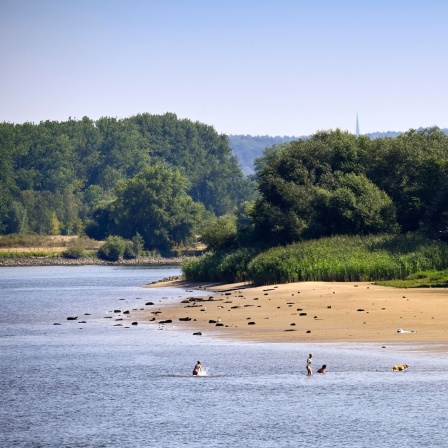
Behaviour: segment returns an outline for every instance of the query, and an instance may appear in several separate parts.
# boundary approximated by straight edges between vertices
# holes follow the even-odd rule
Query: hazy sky
[[[179,117],[212,125],[219,132],[230,134],[275,135],[308,135],[318,130],[340,128],[354,133],[357,112],[362,133],[433,126],[448,127],[448,0],[105,0],[0,0],[0,121],[19,123],[28,121],[80,119],[85,116],[95,119],[105,116],[122,118],[145,112],[153,114],[174,113]]]

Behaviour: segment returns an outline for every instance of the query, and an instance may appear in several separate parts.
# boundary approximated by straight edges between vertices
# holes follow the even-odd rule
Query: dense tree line
[[[421,275],[424,270],[442,270],[447,268],[448,232],[448,136],[436,128],[418,130],[411,130],[395,138],[371,139],[365,136],[358,137],[342,131],[320,132],[309,138],[267,148],[256,162],[256,178],[260,197],[240,208],[236,216],[223,216],[208,224],[202,234],[212,250],[200,258],[187,261],[183,266],[184,275],[191,281],[251,281],[261,284],[310,280],[327,281],[403,279],[410,275]]]
[[[341,131],[319,132],[307,140],[299,140],[265,151],[264,156],[257,160],[257,177],[260,195],[252,211],[254,230],[259,238],[274,244],[284,244],[299,240],[343,234],[364,234],[423,231],[434,236],[446,236],[448,228],[448,136],[436,128],[417,131],[412,130],[397,137],[372,140],[366,137],[358,137]]]
[[[187,207],[191,216],[190,223],[198,220],[199,212],[219,216],[233,211],[242,201],[253,195],[253,184],[244,178],[230,147],[227,136],[218,134],[213,127],[201,123],[178,119],[174,114],[157,115],[143,114],[123,119],[105,117],[95,121],[85,117],[81,120],[70,119],[65,122],[44,121],[38,124],[27,123],[23,124],[0,123],[0,233],[32,231],[43,234],[77,234],[89,228],[107,235],[107,229],[127,233],[123,216],[126,212],[132,221],[139,216],[129,216],[129,210],[124,211],[122,202],[127,200],[126,191],[139,188],[138,182],[149,183],[139,191],[133,192],[141,198],[150,194],[148,188],[158,189],[161,196],[166,195],[165,203],[178,200]],[[178,217],[171,203],[171,220],[184,224],[188,221],[183,212]],[[174,181],[183,193],[174,194],[170,189]],[[176,229],[174,239],[178,238],[182,231]],[[173,241],[171,234],[163,241]],[[162,224],[168,226],[166,215]],[[143,229],[135,228],[142,234]]]
[[[74,234],[86,232],[89,236],[102,239],[114,234],[130,240],[137,235],[142,237],[146,249],[166,250],[176,244],[190,242],[198,231],[212,250],[277,246],[303,240],[340,235],[359,235],[393,233],[423,232],[432,238],[448,239],[448,136],[438,128],[411,130],[394,138],[371,139],[367,136],[358,137],[340,130],[317,133],[310,137],[273,144],[255,162],[255,177],[245,180],[231,149],[228,137],[218,134],[211,126],[178,119],[175,114],[155,115],[144,114],[120,120],[106,117],[95,121],[88,119],[16,125],[8,123],[0,123],[0,233],[32,231],[43,234]],[[254,195],[254,183],[259,191]]]

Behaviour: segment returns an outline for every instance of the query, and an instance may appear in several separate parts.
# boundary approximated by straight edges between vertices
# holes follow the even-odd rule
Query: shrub
[[[123,257],[125,251],[126,245],[126,240],[121,237],[117,236],[109,236],[104,244],[98,251],[98,257],[105,260],[112,261],[117,261]]]
[[[61,254],[65,258],[74,259],[78,259],[83,257],[86,255],[83,247],[79,245],[74,245],[69,247]]]

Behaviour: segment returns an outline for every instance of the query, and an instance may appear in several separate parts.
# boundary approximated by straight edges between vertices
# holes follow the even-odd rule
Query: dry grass
[[[6,235],[0,236],[0,252],[5,253],[31,253],[37,251],[41,253],[63,253],[69,246],[79,245],[85,250],[90,251],[99,249],[104,242],[94,240],[87,237],[60,235],[48,236],[31,234],[29,235]]]

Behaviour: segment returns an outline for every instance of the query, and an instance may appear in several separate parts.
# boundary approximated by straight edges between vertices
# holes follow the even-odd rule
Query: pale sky
[[[358,113],[361,132],[405,131],[411,128],[434,126],[448,129],[448,0],[438,0],[112,0],[0,0],[0,122],[22,123],[28,121],[80,119],[85,115],[95,120],[103,116],[122,118],[140,113],[161,114],[168,112],[213,126],[219,133],[262,135],[309,135],[319,130],[340,128],[355,133],[356,113]]]

